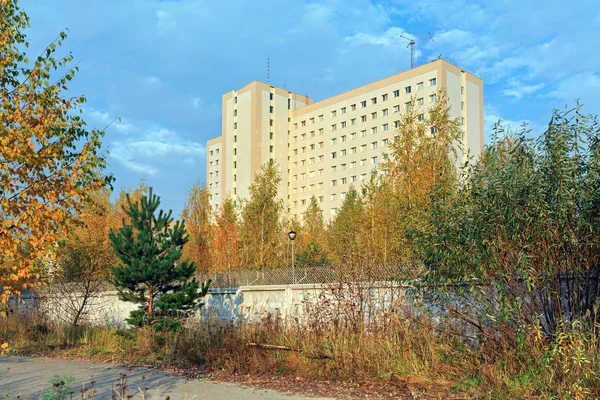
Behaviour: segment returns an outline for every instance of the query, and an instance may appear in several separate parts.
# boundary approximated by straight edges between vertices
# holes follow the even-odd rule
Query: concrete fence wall
[[[284,320],[300,320],[305,317],[307,305],[327,307],[332,307],[337,302],[344,301],[363,302],[359,306],[372,311],[386,306],[403,297],[406,290],[405,286],[390,281],[365,284],[309,284],[242,286],[238,288],[223,288],[211,289],[209,293],[203,300],[204,305],[199,313],[201,318],[216,318],[225,322],[259,321],[268,315],[280,317]],[[87,309],[88,313],[85,319],[92,324],[126,326],[125,320],[131,311],[137,308],[135,304],[122,301],[118,299],[116,291],[107,291],[92,299]],[[32,307],[40,310],[52,320],[67,321],[68,317],[64,298],[52,295],[47,295],[40,297],[24,297],[22,303],[13,305],[18,308]]]

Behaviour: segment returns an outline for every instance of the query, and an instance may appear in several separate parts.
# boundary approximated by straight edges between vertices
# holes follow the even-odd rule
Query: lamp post
[[[292,245],[292,267],[293,283],[295,283],[296,282],[295,277],[294,258],[295,258],[294,247],[294,241],[296,237],[296,232],[292,230],[288,233],[288,237],[291,241]]]

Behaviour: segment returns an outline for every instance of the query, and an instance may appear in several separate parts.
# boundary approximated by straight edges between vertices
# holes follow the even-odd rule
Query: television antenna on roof
[[[415,66],[415,46],[418,40],[420,42],[424,40],[427,41],[431,40],[432,42],[434,41],[433,37],[429,31],[428,36],[426,36],[418,38],[412,38],[407,36],[401,35],[398,36],[408,42],[407,44],[407,48],[410,48],[411,58],[411,68],[412,70]]]

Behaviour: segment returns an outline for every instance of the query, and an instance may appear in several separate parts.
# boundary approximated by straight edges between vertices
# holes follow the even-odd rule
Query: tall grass
[[[551,341],[538,329],[519,330],[517,346],[487,347],[484,343],[451,334],[444,321],[433,321],[423,314],[417,316],[405,309],[391,307],[364,320],[365,315],[359,316],[362,324],[352,320],[341,312],[343,305],[335,312],[324,310],[325,304],[314,299],[304,305],[304,318],[289,320],[268,316],[258,323],[245,322],[236,326],[212,320],[189,319],[182,330],[175,334],[157,333],[149,327],[135,330],[83,327],[74,330],[67,326],[52,324],[39,315],[17,316],[3,319],[0,325],[0,341],[7,340],[15,353],[39,352],[122,362],[197,369],[204,373],[231,375],[285,376],[320,381],[349,382],[443,393],[442,397],[460,396],[495,399],[532,398],[583,399],[600,398],[600,344],[598,340],[599,325],[579,322],[563,324]],[[280,346],[275,348],[259,345]]]

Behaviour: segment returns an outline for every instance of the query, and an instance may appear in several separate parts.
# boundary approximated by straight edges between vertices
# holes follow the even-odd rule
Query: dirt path
[[[131,394],[135,394],[134,399],[142,399],[138,387],[142,385],[142,377],[145,377],[143,385],[149,389],[146,399],[159,400],[169,396],[170,400],[190,399],[207,400],[225,399],[229,400],[240,399],[256,400],[285,399],[291,400],[307,398],[290,395],[274,391],[245,388],[234,384],[213,382],[205,380],[188,379],[162,371],[142,368],[136,368],[130,369],[109,364],[92,362],[28,357],[0,357],[0,398],[17,399],[40,399],[41,394],[52,386],[51,381],[56,376],[76,378],[71,386],[74,390],[74,400],[79,398],[82,384],[90,381],[91,377],[95,380],[99,395],[94,399],[98,400],[111,399],[111,388],[116,385],[121,373],[127,374],[127,385]]]

